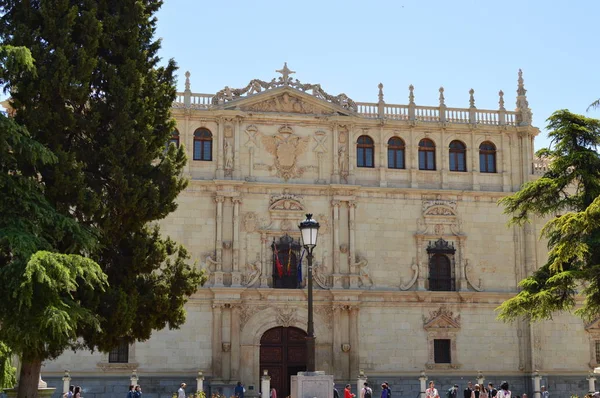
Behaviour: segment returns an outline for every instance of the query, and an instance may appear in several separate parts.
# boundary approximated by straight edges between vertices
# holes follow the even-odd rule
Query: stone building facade
[[[169,396],[182,380],[194,387],[198,370],[204,372],[206,392],[229,391],[238,380],[258,390],[260,377],[266,369],[281,397],[287,395],[289,376],[305,367],[304,339],[307,320],[306,259],[299,244],[298,223],[310,212],[321,226],[314,264],[317,368],[333,374],[338,383],[354,382],[362,369],[373,383],[389,380],[396,395],[413,398],[419,392],[418,375],[423,371],[443,389],[456,382],[463,385],[481,370],[488,382],[512,381],[516,393],[532,392],[531,373],[538,369],[543,381],[556,396],[587,391],[586,376],[599,357],[600,325],[585,325],[571,315],[559,315],[551,322],[505,324],[496,320],[496,308],[517,291],[517,283],[545,261],[546,245],[537,239],[542,222],[507,228],[507,218],[497,201],[537,175],[545,167],[534,159],[534,139],[540,130],[532,126],[522,75],[519,71],[515,112],[506,110],[502,91],[497,110],[478,110],[472,89],[468,108],[446,107],[442,87],[437,106],[416,106],[414,87],[409,87],[408,105],[386,104],[381,83],[377,103],[355,102],[344,94],[330,95],[319,84],[305,84],[293,78],[286,64],[272,81],[253,80],[243,89],[225,88],[215,94],[192,94],[187,73],[185,90],[172,106],[177,125],[171,142],[185,146],[189,159],[185,172],[190,178],[189,188],[178,198],[179,208],[162,223],[163,232],[187,246],[198,265],[209,272],[209,282],[188,301],[186,324],[179,330],[157,331],[150,340],[110,353],[68,352],[43,367],[44,378],[57,381],[68,368],[77,384],[88,385],[88,395],[118,396],[126,391],[129,376],[135,368],[147,394]]]

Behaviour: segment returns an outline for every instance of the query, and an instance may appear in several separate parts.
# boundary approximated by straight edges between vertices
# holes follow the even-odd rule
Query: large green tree
[[[31,137],[27,130],[5,114],[0,114],[0,303],[0,375],[1,388],[13,387],[15,369],[11,362],[13,352],[18,353],[24,361],[41,365],[41,359],[54,357],[67,347],[74,347],[77,337],[77,324],[98,329],[100,319],[89,309],[83,307],[73,294],[79,288],[92,291],[105,289],[106,277],[98,264],[78,253],[94,250],[97,244],[94,235],[71,217],[57,212],[44,195],[45,187],[39,177],[39,170],[56,162],[57,158],[46,148]],[[28,50],[22,47],[1,46],[0,51],[0,69],[7,75],[17,76],[34,75],[33,61]],[[26,387],[29,377],[35,391],[37,374],[32,374],[30,365],[22,379]],[[73,244],[64,253],[56,253],[56,248],[65,237]]]
[[[600,143],[600,120],[571,113],[567,110],[558,110],[547,119],[551,147],[538,151],[539,156],[547,157],[550,161],[548,169],[541,178],[525,184],[520,191],[501,200],[507,214],[512,214],[511,222],[517,224],[528,223],[531,217],[550,219],[542,229],[542,236],[547,239],[549,248],[548,261],[530,276],[520,282],[520,292],[499,307],[499,317],[510,321],[522,315],[532,320],[550,319],[555,312],[575,310],[578,295],[582,295],[586,301],[574,312],[588,321],[600,315],[600,155],[597,150]]]
[[[176,198],[188,183],[181,175],[186,159],[183,149],[172,146],[165,152],[165,145],[175,125],[169,111],[175,96],[175,65],[172,60],[160,67],[157,54],[161,43],[154,38],[156,22],[154,15],[163,2],[155,0],[0,0],[0,44],[29,47],[36,64],[36,74],[7,74],[2,77],[5,89],[10,92],[15,121],[26,127],[32,138],[51,150],[56,159],[39,167],[36,174],[43,185],[45,199],[65,217],[70,218],[94,234],[94,247],[78,251],[99,264],[109,284],[104,290],[79,287],[72,292],[75,302],[95,316],[98,322],[70,322],[83,347],[108,351],[123,341],[146,340],[155,329],[179,327],[185,321],[184,302],[205,279],[189,262],[185,248],[162,236],[156,222],[176,209]],[[59,353],[60,348],[52,352],[27,351],[24,346],[21,376],[37,383],[40,362]],[[69,253],[77,244],[76,237],[65,235],[52,244],[56,253]],[[40,262],[40,267],[53,266]]]

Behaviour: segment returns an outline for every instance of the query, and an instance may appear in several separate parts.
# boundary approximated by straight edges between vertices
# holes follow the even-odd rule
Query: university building
[[[557,314],[553,321],[531,324],[525,321],[506,324],[497,320],[495,308],[517,292],[517,283],[546,261],[547,246],[538,239],[542,222],[510,227],[498,201],[543,172],[545,166],[534,158],[534,140],[540,130],[533,125],[521,71],[518,76],[515,111],[507,110],[503,91],[499,93],[497,110],[478,109],[471,89],[468,108],[453,108],[445,104],[443,87],[439,91],[439,103],[428,106],[417,105],[417,91],[410,85],[407,105],[387,104],[381,83],[377,102],[356,102],[345,94],[328,93],[326,85],[302,83],[285,64],[272,81],[251,80],[246,87],[207,94],[192,93],[188,72],[184,89],[172,106],[177,125],[170,142],[185,146],[189,159],[185,171],[191,183],[178,199],[179,209],[162,222],[163,232],[188,247],[196,263],[207,270],[210,280],[187,302],[187,323],[179,330],[158,330],[149,341],[121,347],[110,353],[67,352],[42,368],[43,379],[60,386],[64,369],[70,369],[73,382],[87,389],[85,396],[124,396],[131,373],[135,370],[146,393],[169,397],[183,380],[188,383],[188,393],[195,392],[197,372],[202,370],[206,393],[222,391],[230,396],[234,383],[243,381],[249,394],[258,390],[265,370],[281,398],[289,395],[289,376],[306,368],[305,342],[307,319],[306,258],[299,241],[298,223],[310,212],[321,225],[314,261],[316,358],[317,368],[335,376],[337,384],[353,383],[362,369],[374,386],[376,395],[383,380],[390,382],[395,397],[415,398],[419,391],[419,376],[423,371],[443,391],[456,382],[462,387],[482,372],[486,382],[510,381],[514,394],[533,393],[532,374],[537,370],[554,398],[587,392],[586,376],[600,358],[600,325],[584,323],[574,316]]]

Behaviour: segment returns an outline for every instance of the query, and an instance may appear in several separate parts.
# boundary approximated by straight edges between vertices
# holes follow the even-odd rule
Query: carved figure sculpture
[[[338,151],[338,158],[339,170],[341,175],[347,174],[348,165],[347,161],[346,150],[345,146],[341,146]]]
[[[257,253],[255,261],[250,263],[246,264],[247,271],[244,277],[243,285],[249,287],[253,286],[258,280],[261,274],[261,266],[260,255],[261,254]]]
[[[233,154],[232,147],[229,141],[230,140],[225,140],[224,146],[225,152],[225,169],[229,170],[233,168]]]
[[[364,257],[359,259],[357,255],[357,262],[351,265],[357,268],[362,286],[366,287],[370,287],[374,285],[372,278],[370,276],[370,271],[368,265],[368,260]]]

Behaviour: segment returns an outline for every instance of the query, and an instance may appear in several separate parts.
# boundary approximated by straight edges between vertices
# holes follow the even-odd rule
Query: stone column
[[[360,397],[360,392],[363,387],[364,387],[364,383],[367,382],[367,377],[364,372],[363,370],[359,370],[359,373],[357,379],[357,384],[356,389],[357,393],[357,397]]]
[[[225,198],[222,196],[216,196],[215,201],[217,205],[216,218],[216,238],[215,243],[216,259],[217,263],[222,261],[222,256],[223,244],[222,240],[223,220],[223,205]],[[222,271],[222,264],[218,264],[218,271]]]
[[[62,377],[63,383],[63,394],[64,394],[68,393],[70,385],[71,377],[69,371],[70,370],[65,370],[63,378]]]
[[[359,307],[357,306],[352,306],[349,310],[349,334],[350,350],[349,361],[350,375],[354,374],[358,371],[360,366],[359,361],[359,329],[358,325]],[[358,386],[357,389],[358,392]]]
[[[425,398],[425,394],[426,388],[427,388],[426,383],[428,379],[424,371],[422,371],[419,378],[420,386],[420,398]]]
[[[222,356],[223,358],[222,349],[222,314],[223,304],[213,304],[212,334],[212,372],[213,370],[212,378],[213,382],[220,382],[222,378]]]
[[[340,201],[334,200],[331,203],[333,210],[333,283],[334,281],[333,288],[340,288],[342,287],[340,271],[339,235],[340,217]]]
[[[233,242],[232,246],[233,250],[232,259],[233,270],[232,275],[232,286],[241,286],[241,275],[239,267],[240,247],[240,224],[239,209],[241,201],[241,198],[237,197],[232,199],[233,203]]]
[[[338,147],[339,137],[338,124],[334,123],[332,126],[333,134],[332,150],[333,156],[332,155],[333,164],[331,182],[334,183],[340,183],[340,174],[338,156],[339,158],[339,145]]]
[[[422,291],[426,290],[425,287],[425,281],[427,277],[427,267],[424,267],[422,263],[426,260],[422,258],[423,247],[423,243],[424,239],[421,235],[416,238],[417,249],[416,258],[416,262],[418,269],[417,286],[417,290]]]
[[[468,285],[465,273],[463,252],[464,244],[462,237],[457,237],[458,248],[458,252],[455,261],[456,276],[458,280],[458,291],[468,291]]]
[[[379,160],[378,164],[379,170],[379,181],[380,187],[387,187],[386,173],[387,165],[386,159],[387,151],[387,144],[384,139],[384,121],[382,120],[380,125],[379,132],[379,139],[380,143],[379,148]]]
[[[225,119],[221,117],[216,120],[218,124],[217,127],[217,146],[216,150],[217,154],[216,161],[217,159],[216,179],[224,179],[224,163],[223,159],[224,137],[224,129]],[[213,151],[215,149],[213,146]]]
[[[409,172],[409,180],[411,188],[418,188],[418,142],[415,142],[415,135],[414,128],[411,124],[409,127],[409,139],[405,149],[406,163],[406,167]]]
[[[588,382],[588,392],[592,394],[597,390],[595,390],[595,386],[596,376],[593,374],[595,373],[590,372],[587,378]]]
[[[262,270],[260,280],[260,288],[267,288],[269,279],[271,276],[271,272],[269,265],[272,265],[269,259],[269,251],[268,246],[269,242],[266,233],[262,232],[261,235],[261,250]]]
[[[477,382],[483,390],[484,384],[484,376],[482,372],[480,371],[478,371],[477,378]]]
[[[198,393],[203,392],[203,386],[204,378],[203,373],[202,371],[198,371],[198,374],[196,379],[197,381],[197,387],[196,392]]]
[[[442,128],[441,130],[440,147],[439,145],[441,160],[441,164],[439,168],[441,171],[441,185],[442,189],[448,189],[449,187],[448,179],[449,171],[449,147],[444,145],[444,138],[445,128]]]
[[[241,129],[241,119],[237,118],[234,122],[234,161],[233,180],[237,180],[241,179],[241,172],[240,151]]]
[[[541,376],[540,376],[538,371],[535,371],[533,374],[533,381],[534,387],[533,398],[541,398],[540,386],[540,382]]]
[[[353,138],[353,131],[354,127],[349,125],[347,133],[348,157],[348,184],[355,184],[355,178],[356,156],[357,149],[356,142]]]
[[[342,368],[342,359],[341,357],[342,353],[341,349],[342,341],[342,336],[341,317],[343,309],[342,305],[333,305],[333,324],[339,327],[333,327],[333,368],[334,378],[340,379],[343,375]]]
[[[349,230],[349,258],[350,284],[350,288],[358,288],[358,283],[360,270],[355,267],[354,265],[356,261],[355,234],[356,225],[355,221],[356,207],[356,201],[348,201],[348,208]],[[355,371],[354,369],[351,371]]]
[[[470,145],[473,150],[471,152],[471,168],[472,184],[472,188],[475,192],[480,190],[480,186],[478,178],[479,173],[478,166],[478,156],[475,156],[475,134],[471,130],[471,145]]]
[[[231,334],[231,380],[236,381],[240,380],[240,352],[241,348],[240,343],[240,308],[239,304],[234,304],[236,305],[232,305],[231,314],[230,326]]]
[[[270,396],[270,377],[268,374],[268,370],[265,369],[261,378],[261,397],[262,397],[266,398]]]

